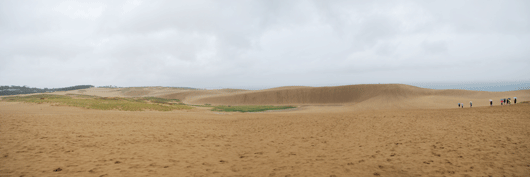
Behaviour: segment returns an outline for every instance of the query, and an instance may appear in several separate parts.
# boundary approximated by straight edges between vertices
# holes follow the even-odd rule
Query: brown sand
[[[398,85],[385,88],[360,95],[352,101],[342,98],[330,101],[310,102],[296,110],[259,113],[216,113],[201,107],[188,111],[156,112],[152,111],[136,112],[88,110],[80,108],[39,104],[0,102],[0,175],[19,176],[282,176],[490,176],[530,176],[530,105],[526,103],[507,106],[455,108],[457,102],[445,107],[430,109],[450,101],[472,99],[481,100],[488,99],[488,92],[497,97],[516,95],[521,103],[529,96],[529,91],[507,92],[437,91],[406,86]],[[217,95],[221,94],[238,96],[242,93],[259,95],[259,91],[238,91],[234,93],[219,91],[204,94]],[[403,100],[415,100],[419,106],[412,108],[413,104]],[[411,87],[407,90],[392,90],[399,87]],[[283,88],[294,91],[307,88]],[[402,103],[410,107],[398,106],[394,103]]]
[[[300,87],[254,91],[230,93],[198,99],[191,102],[196,104],[229,105],[284,105],[288,104],[303,105],[323,105],[327,104],[354,105],[359,103],[363,103],[353,108],[387,109],[394,108],[432,108],[436,109],[441,108],[450,108],[457,107],[457,103],[463,103],[469,107],[469,101],[473,101],[475,106],[489,106],[489,99],[493,99],[495,104],[499,104],[499,99],[518,96],[519,100],[530,100],[530,90],[503,92],[469,91],[465,90],[438,90],[421,88],[402,84],[372,84],[368,85],[353,85],[333,87]]]

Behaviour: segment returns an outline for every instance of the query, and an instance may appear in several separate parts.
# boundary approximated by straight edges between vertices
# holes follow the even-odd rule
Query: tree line
[[[0,86],[0,95],[14,95],[21,94],[40,93],[52,92],[61,91],[68,91],[73,90],[84,89],[94,87],[93,85],[78,85],[69,87],[59,88],[54,88],[48,89],[50,88],[44,88],[44,89],[32,87],[22,86],[16,86],[13,85],[9,86]]]

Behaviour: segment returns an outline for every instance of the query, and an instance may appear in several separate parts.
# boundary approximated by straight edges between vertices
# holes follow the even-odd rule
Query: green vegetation
[[[190,106],[201,107],[214,107],[216,106],[211,106],[211,104],[206,104],[202,105],[192,105]]]
[[[16,102],[43,103],[50,103],[54,104],[81,107],[89,109],[110,110],[137,111],[147,110],[166,111],[186,109],[192,109],[192,107],[179,103],[174,103],[180,101],[176,99],[167,99],[151,97],[132,98],[104,97],[98,97],[83,95],[58,95],[40,94],[42,95],[20,96],[5,97],[3,100],[7,101]]]
[[[44,94],[39,95],[21,96],[4,97],[1,101],[36,103],[40,104],[43,103],[49,103],[57,105],[62,105],[86,108],[88,109],[109,110],[138,111],[148,110],[165,111],[188,109],[193,109],[191,106],[202,107],[213,107],[212,111],[233,112],[260,112],[270,110],[278,110],[296,108],[295,106],[211,106],[210,104],[198,105],[186,105],[182,103],[177,99],[168,99],[153,97],[124,98],[122,97],[101,97],[77,94],[58,95]]]
[[[149,101],[153,103],[159,103],[166,104],[174,102],[180,102],[180,100],[178,99],[169,99],[154,97],[142,97],[138,99],[143,100]]]
[[[17,86],[11,85],[13,86],[0,86],[0,95],[10,95],[25,94],[40,93],[51,92],[62,91],[66,91],[84,89],[90,88],[95,86],[89,85],[80,85],[62,88],[54,88],[50,89],[46,88],[42,89],[38,88],[32,88],[25,86]]]
[[[97,96],[88,95],[76,94],[69,94],[69,93],[65,95],[78,98],[97,98]]]
[[[279,110],[284,109],[297,108],[293,106],[255,106],[251,105],[253,106],[216,106],[211,110],[214,111],[234,112],[260,112],[270,110]]]

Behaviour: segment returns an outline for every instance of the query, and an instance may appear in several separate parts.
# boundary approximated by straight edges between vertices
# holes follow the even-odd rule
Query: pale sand
[[[485,176],[530,176],[530,105],[526,103],[515,105],[490,107],[478,102],[476,107],[456,108],[456,104],[444,107],[445,102],[469,99],[484,100],[490,93],[459,91],[431,95],[411,94],[403,100],[401,90],[391,98],[388,90],[383,93],[358,102],[311,104],[289,111],[258,113],[214,113],[203,107],[187,111],[157,112],[151,111],[135,112],[90,110],[72,107],[35,104],[0,102],[0,175],[21,176],[282,176]],[[519,91],[514,93],[504,92],[492,93],[499,97],[517,93],[519,98],[528,98],[528,91]],[[258,93],[255,91],[236,91],[240,93]],[[209,92],[210,96],[222,94]],[[443,108],[432,109],[435,105]],[[54,173],[59,167],[63,170]]]

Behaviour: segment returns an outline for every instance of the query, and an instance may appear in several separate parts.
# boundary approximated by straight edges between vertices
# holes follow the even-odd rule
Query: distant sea
[[[460,89],[464,90],[485,91],[492,91],[497,92],[502,91],[506,91],[525,90],[530,89],[530,81],[527,81],[523,82],[502,82],[480,83],[411,83],[407,85],[411,85],[424,88],[437,89]]]

